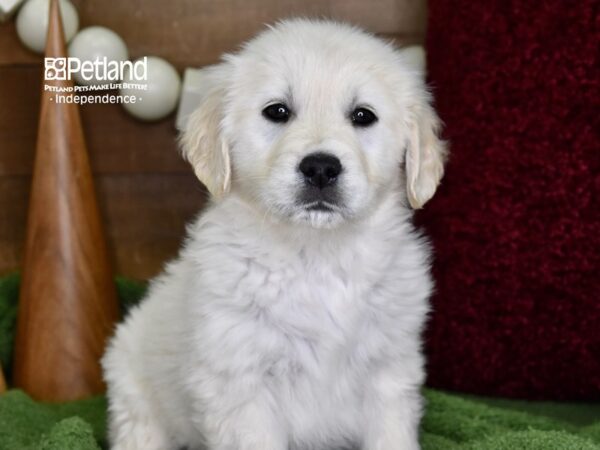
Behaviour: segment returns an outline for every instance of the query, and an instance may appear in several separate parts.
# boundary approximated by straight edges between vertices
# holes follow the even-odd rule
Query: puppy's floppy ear
[[[224,81],[226,68],[223,64],[206,69],[206,92],[202,97],[199,108],[190,115],[180,139],[183,156],[191,163],[196,175],[214,197],[220,198],[229,191],[231,182],[231,167],[228,145],[223,138],[221,130],[221,122],[223,114],[223,99],[225,95]]]
[[[444,173],[444,164],[447,156],[446,143],[439,138],[441,123],[427,97],[412,111],[409,121],[409,134],[405,158],[407,190],[409,203],[415,209],[419,209],[433,196]]]

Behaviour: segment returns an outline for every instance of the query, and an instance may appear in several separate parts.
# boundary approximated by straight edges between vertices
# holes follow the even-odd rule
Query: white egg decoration
[[[49,8],[50,0],[28,0],[21,8],[16,19],[16,29],[19,37],[23,44],[31,50],[37,53],[43,53],[45,49],[46,38],[48,27]],[[79,26],[79,20],[77,12],[75,8],[71,2],[67,0],[59,0],[65,39],[68,43],[76,33]]]
[[[108,28],[97,26],[93,26],[81,30],[72,40],[68,49],[69,56],[78,58],[81,63],[87,62],[87,64],[95,63],[96,64],[101,63],[98,69],[95,68],[93,72],[79,71],[74,73],[75,81],[81,85],[97,85],[109,82],[117,82],[121,80],[107,79],[105,75],[102,79],[102,70],[106,71],[104,63],[118,63],[128,60],[128,51],[125,43],[120,36]],[[100,73],[100,79],[95,75]]]
[[[125,109],[136,118],[147,121],[152,121],[164,118],[174,110],[177,104],[181,86],[180,76],[172,65],[160,57],[147,57],[146,66],[146,80],[137,80],[135,71],[139,75],[143,71],[127,70],[124,75],[122,83],[127,84],[132,83],[132,87],[123,87],[119,93],[124,96],[135,96],[137,101],[122,103]],[[133,62],[134,68],[137,62],[143,61],[143,57]],[[146,85],[146,90],[137,89],[141,85]]]

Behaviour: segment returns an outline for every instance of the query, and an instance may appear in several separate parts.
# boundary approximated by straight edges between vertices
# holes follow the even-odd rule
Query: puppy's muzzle
[[[303,175],[306,183],[321,190],[334,185],[338,177],[342,170],[342,166],[340,160],[333,155],[321,152],[317,152],[307,156],[300,162],[299,169]]]

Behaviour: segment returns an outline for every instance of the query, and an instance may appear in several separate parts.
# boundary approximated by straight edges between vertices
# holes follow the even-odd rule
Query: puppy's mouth
[[[333,213],[342,211],[340,194],[337,189],[330,187],[322,189],[317,189],[313,186],[306,186],[300,194],[297,200],[299,206],[306,211],[315,212]]]
[[[316,189],[311,186],[307,186],[299,192],[294,203],[294,211],[292,215],[293,220],[303,223],[308,223],[315,228],[333,228],[345,221],[349,216],[342,194],[338,189],[331,188],[321,189]]]
[[[313,228],[333,228],[345,221],[348,217],[348,213],[343,203],[338,201],[334,202],[330,199],[326,200],[322,198],[298,199],[289,217],[295,222],[310,224]]]
[[[340,210],[339,206],[323,200],[317,200],[303,205],[305,210],[310,211],[316,211],[330,213],[335,212]]]

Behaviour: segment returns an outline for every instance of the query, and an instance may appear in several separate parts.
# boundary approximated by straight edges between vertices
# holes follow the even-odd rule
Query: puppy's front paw
[[[111,417],[110,432],[111,450],[173,450],[177,447],[175,443],[171,442],[167,435],[158,422],[147,417],[138,417],[137,420],[124,420],[118,421],[119,416],[114,413]]]
[[[228,439],[227,442],[211,445],[208,450],[288,450],[287,446],[281,439],[271,438],[270,436],[264,435],[260,436],[256,434],[242,434],[236,437],[235,442]]]
[[[382,442],[371,446],[365,447],[365,450],[420,450],[420,446],[418,442],[413,440],[405,439],[400,441],[394,442]]]

